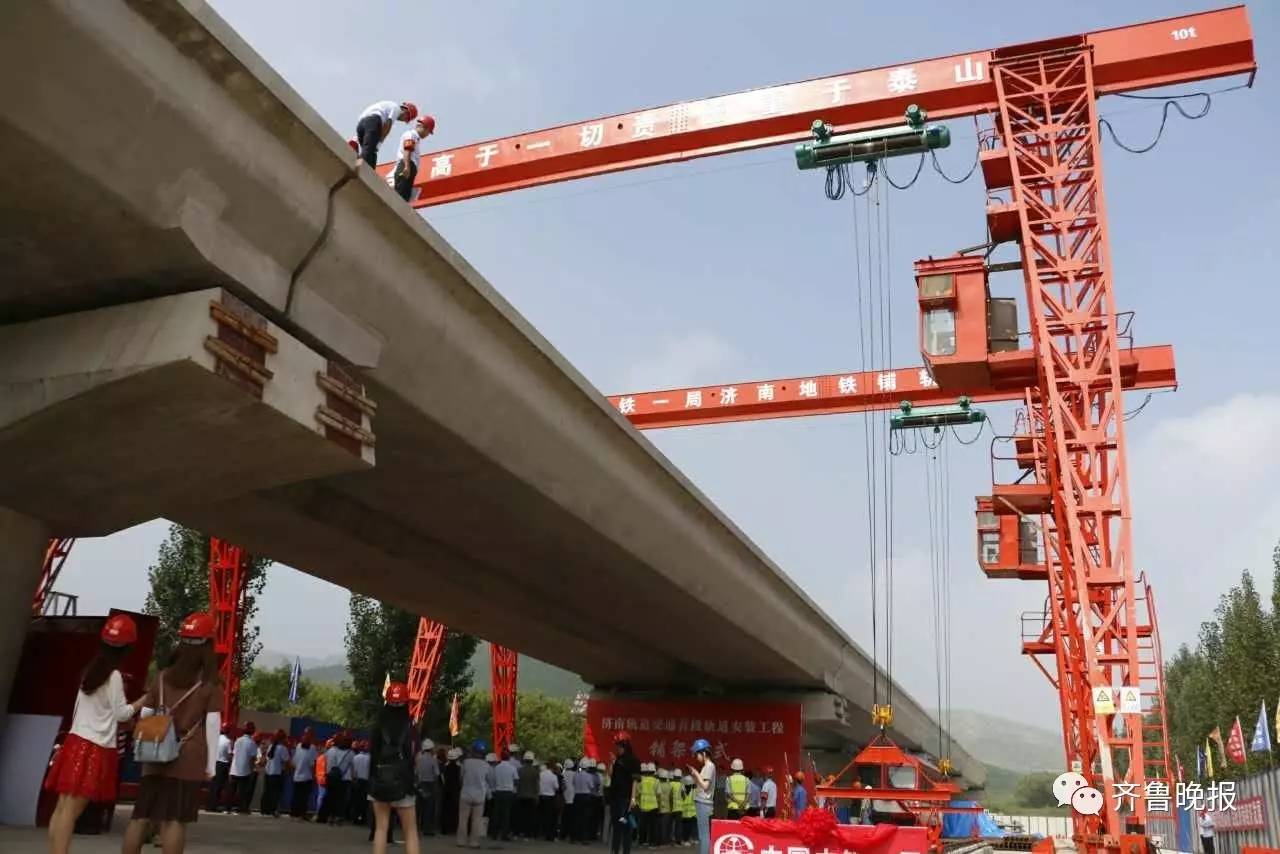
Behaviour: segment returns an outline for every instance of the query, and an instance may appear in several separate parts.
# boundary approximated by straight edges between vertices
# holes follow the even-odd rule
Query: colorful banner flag
[[[460,720],[460,707],[458,695],[455,693],[452,698],[451,705],[449,723],[449,730],[451,738],[455,738],[461,733]]]
[[[1275,710],[1275,722],[1276,740],[1280,742],[1280,701],[1278,699]]]
[[[1264,699],[1261,706],[1252,740],[1251,751],[1256,752],[1272,752],[1272,741],[1268,724],[1267,712]]]
[[[1237,764],[1246,764],[1246,756],[1241,723],[1238,715],[1236,716],[1228,737],[1227,748],[1227,754],[1231,761]]]
[[[1184,782],[1184,768],[1179,756],[1175,756],[1175,761],[1177,780],[1180,784]]]
[[[1209,739],[1207,737],[1205,744],[1204,752],[1206,772],[1209,779],[1214,779],[1214,769],[1211,744]]]
[[[289,700],[290,704],[296,704],[298,700],[299,686],[302,673],[302,668],[300,658],[296,656],[290,675]]]
[[[384,700],[387,694],[391,680],[390,679],[389,672],[386,672],[384,679],[384,685],[382,686],[381,695]]]
[[[1225,768],[1227,761],[1225,748],[1220,731],[1220,727],[1215,727],[1208,736],[1219,748],[1219,765]]]

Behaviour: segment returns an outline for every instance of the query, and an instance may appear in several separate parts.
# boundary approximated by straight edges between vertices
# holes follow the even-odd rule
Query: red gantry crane
[[[1019,401],[1023,404],[1010,458],[1024,473],[1016,484],[993,484],[992,496],[978,499],[980,562],[990,576],[1047,579],[1049,591],[1044,615],[1023,646],[1060,693],[1065,761],[1103,792],[1107,806],[1099,816],[1073,815],[1077,841],[1089,850],[1145,850],[1147,811],[1141,796],[1122,810],[1112,784],[1122,782],[1141,794],[1147,781],[1170,783],[1155,613],[1149,588],[1134,570],[1122,403],[1123,390],[1170,387],[1175,380],[1170,347],[1132,347],[1115,299],[1101,170],[1098,97],[1231,75],[1253,75],[1257,68],[1246,10],[1240,6],[1089,33],[860,71],[612,116],[425,154],[413,205],[422,207],[622,170],[811,139],[815,120],[825,120],[839,134],[892,126],[915,103],[927,108],[932,120],[978,115],[988,122],[978,160],[991,198],[986,213],[991,243],[1018,242],[1023,276],[1030,323],[1030,349],[1004,348],[989,335],[987,277],[999,267],[967,254],[916,263],[925,368],[864,372],[618,395],[609,400],[638,427],[649,428],[867,410],[948,400]],[[1042,549],[1025,549],[1024,533],[1033,524],[1043,535]],[[938,335],[949,321],[953,335]]]

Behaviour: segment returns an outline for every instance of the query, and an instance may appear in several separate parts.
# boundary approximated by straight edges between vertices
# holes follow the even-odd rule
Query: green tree
[[[291,666],[283,664],[271,670],[255,669],[241,684],[241,703],[243,708],[265,712],[307,717],[346,726],[354,717],[354,693],[346,683],[336,686],[312,681],[304,676],[299,680],[298,703],[289,702],[289,688],[291,680]]]
[[[539,692],[519,692],[516,705],[517,739],[523,748],[533,751],[539,758],[560,760],[564,758],[580,756],[583,750],[584,717],[574,711],[572,701],[548,696]],[[460,705],[461,743],[468,744],[477,738],[489,742],[492,737],[492,709],[490,693],[485,691],[470,691],[462,699]]]
[[[142,611],[160,618],[155,645],[156,661],[163,661],[168,658],[177,642],[177,630],[182,620],[190,613],[209,610],[209,536],[178,524],[172,524],[168,538],[160,547],[156,562],[147,570],[150,588]],[[239,652],[240,675],[243,680],[252,672],[252,666],[262,647],[259,639],[260,629],[256,623],[258,601],[266,584],[266,572],[271,563],[268,559],[250,557],[246,585],[245,604],[243,614],[244,624]]]
[[[1016,802],[1024,806],[1034,808],[1054,807],[1057,802],[1053,792],[1052,784],[1057,775],[1052,772],[1034,772],[1025,775],[1020,778],[1015,786],[1014,795]]]
[[[367,727],[382,704],[382,688],[388,676],[394,680],[406,680],[419,622],[418,616],[362,595],[351,594],[350,615],[346,633],[346,646],[351,685],[354,695],[353,724]],[[454,693],[463,694],[471,686],[473,677],[470,664],[477,642],[473,637],[450,631],[446,637],[446,647],[426,715],[426,733],[442,737],[447,731],[449,704]]]

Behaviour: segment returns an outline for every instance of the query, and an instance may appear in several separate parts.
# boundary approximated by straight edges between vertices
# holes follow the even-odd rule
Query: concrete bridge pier
[[[0,598],[0,719],[3,719],[30,617],[31,602],[40,579],[45,552],[52,533],[44,522],[0,506],[0,587],[5,595]]]

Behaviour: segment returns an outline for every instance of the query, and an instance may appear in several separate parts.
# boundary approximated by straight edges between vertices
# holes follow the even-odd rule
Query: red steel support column
[[[439,669],[446,643],[447,630],[446,625],[423,616],[419,622],[418,630],[411,660],[407,683],[410,697],[410,716],[416,722],[422,721]]]
[[[209,577],[210,587],[210,611],[215,621],[215,651],[225,692],[222,713],[222,721],[233,725],[238,722],[239,702],[239,651],[243,625],[243,604],[248,563],[248,557],[240,547],[215,537],[210,537]]]
[[[1058,667],[1064,699],[1064,737],[1068,763],[1079,762],[1082,773],[1103,793],[1107,809],[1098,817],[1075,815],[1075,829],[1086,850],[1096,850],[1126,832],[1112,783],[1130,783],[1140,795],[1146,783],[1142,712],[1124,714],[1124,735],[1115,735],[1113,711],[1092,702],[1097,689],[1140,683],[1124,432],[1120,355],[1102,183],[1092,51],[1080,38],[993,53],[992,70],[999,103],[997,126],[1010,163],[1033,343],[1039,367],[1039,399],[1044,409],[1046,472],[1053,503],[1056,568],[1062,582],[1062,598],[1049,597],[1055,614]],[[1124,819],[1146,826],[1145,800],[1137,796]],[[1083,684],[1069,685],[1066,676],[1077,671]]]
[[[516,722],[515,718],[518,674],[518,656],[517,651],[491,643],[491,675],[493,734],[493,749],[498,752],[507,745],[516,741]]]
[[[54,586],[72,547],[75,542],[75,538],[55,538],[50,540],[44,562],[41,578],[33,599],[32,608],[32,618],[42,616],[46,601]]]

